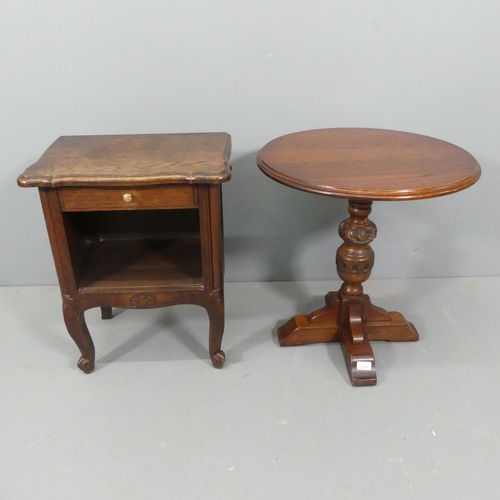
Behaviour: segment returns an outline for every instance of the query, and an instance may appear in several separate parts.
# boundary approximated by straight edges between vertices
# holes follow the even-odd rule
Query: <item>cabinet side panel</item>
[[[198,188],[199,218],[200,222],[200,234],[202,257],[203,280],[205,292],[211,293],[214,288],[213,282],[212,265],[212,260],[210,222],[208,187],[206,184],[200,184]]]
[[[61,291],[64,295],[71,295],[75,293],[77,289],[75,280],[73,264],[69,249],[66,226],[64,222],[63,215],[61,211],[57,189],[53,188],[40,188],[39,191],[50,243],[54,260],[59,283]]]
[[[222,202],[222,192],[221,185],[209,185],[210,224],[211,230],[212,260],[214,289],[223,289],[224,273],[224,261],[223,238],[223,225]]]

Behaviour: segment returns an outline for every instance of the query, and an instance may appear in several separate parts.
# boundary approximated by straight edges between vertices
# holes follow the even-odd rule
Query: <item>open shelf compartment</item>
[[[124,290],[203,287],[203,280],[199,217],[197,209],[177,209],[173,210],[107,211],[103,212],[64,212],[65,224],[71,251],[73,268],[79,291],[83,293],[120,289]]]

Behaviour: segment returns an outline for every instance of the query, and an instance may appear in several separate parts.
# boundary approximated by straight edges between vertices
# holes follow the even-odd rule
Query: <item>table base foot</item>
[[[373,351],[369,342],[366,338],[363,328],[362,311],[362,303],[355,301],[354,303],[347,300],[344,305],[339,338],[342,348],[347,370],[351,380],[352,385],[359,386],[376,385],[376,380],[375,361]]]
[[[278,329],[278,337],[280,346],[294,346],[318,343],[341,342],[348,372],[353,385],[376,385],[375,361],[369,340],[379,340],[397,342],[416,341],[420,338],[414,326],[409,322],[398,312],[388,312],[383,309],[371,304],[370,298],[364,294],[354,297],[350,297],[340,292],[330,292],[325,296],[326,306],[307,315],[298,315],[294,317]]]
[[[342,349],[346,366],[351,382],[353,386],[367,386],[376,385],[377,380],[376,376],[375,361],[373,351],[369,342],[365,341],[359,344],[355,344],[344,337],[341,342]]]
[[[278,329],[278,338],[281,346],[294,346],[315,343],[339,342],[340,320],[340,292],[330,292],[325,296],[326,306],[307,315],[296,315]],[[365,312],[362,316],[364,332],[368,340],[401,342],[408,341],[415,341],[419,340],[419,335],[413,324],[407,321],[400,312],[388,312],[381,308],[372,305],[368,296],[362,295],[365,305]]]
[[[308,315],[298,315],[293,317],[285,324],[278,328],[278,338],[281,346],[292,346],[319,343],[335,342],[339,341],[340,321],[340,294],[335,292],[329,292],[325,297],[326,305],[322,308],[314,311]]]

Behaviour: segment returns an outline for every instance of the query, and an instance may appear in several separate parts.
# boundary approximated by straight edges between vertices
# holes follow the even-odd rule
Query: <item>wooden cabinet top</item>
[[[303,191],[352,199],[383,200],[403,200],[429,198],[453,193],[469,187],[479,179],[481,171],[478,163],[473,156],[464,150],[450,143],[429,137],[410,133],[376,129],[340,128],[304,131],[279,137],[262,148],[258,156],[258,165],[265,174],[283,184]]]
[[[147,185],[181,183],[221,183],[229,180],[231,175],[229,160],[231,149],[231,137],[226,133],[190,133],[184,134],[112,135],[90,136],[63,136],[58,138],[45,152],[38,161],[26,170],[18,179],[19,186],[24,187],[93,186]]]

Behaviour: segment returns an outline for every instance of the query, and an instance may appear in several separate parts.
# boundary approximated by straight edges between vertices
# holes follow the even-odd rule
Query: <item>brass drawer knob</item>
[[[127,203],[131,202],[132,200],[132,195],[128,193],[124,193],[126,194],[123,194],[123,201]]]

